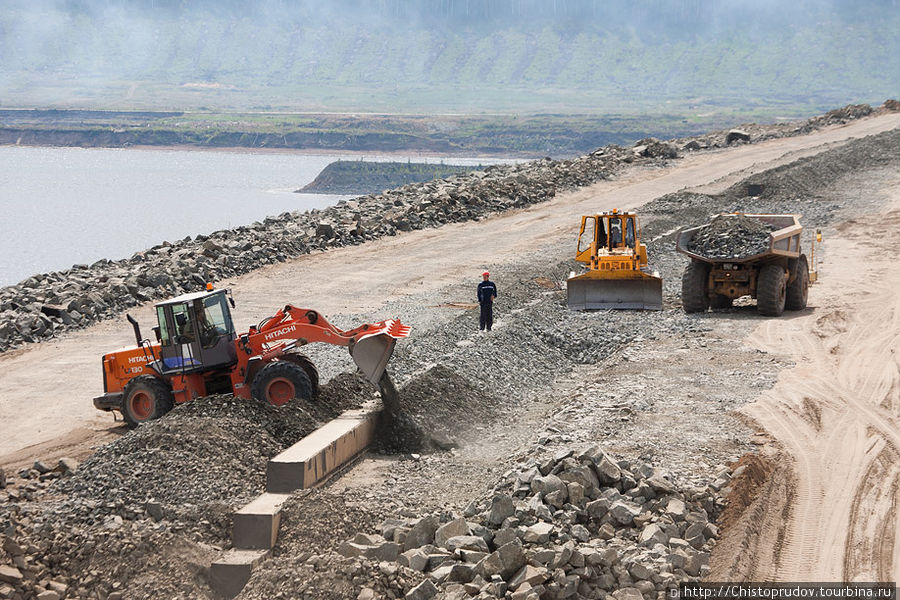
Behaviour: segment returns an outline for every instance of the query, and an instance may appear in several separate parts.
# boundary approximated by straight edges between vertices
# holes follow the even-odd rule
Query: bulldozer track
[[[900,571],[897,506],[900,483],[900,299],[900,275],[890,264],[900,249],[900,176],[890,187],[894,204],[883,214],[855,218],[854,231],[872,231],[887,234],[831,240],[828,268],[816,292],[816,306],[791,319],[767,320],[758,327],[750,342],[766,352],[792,355],[798,365],[781,373],[776,386],[742,411],[775,438],[777,472],[749,510],[762,525],[755,530],[745,524],[743,547],[757,555],[752,559],[745,559],[741,575],[753,580],[800,581],[896,581]],[[787,495],[778,492],[778,485],[786,485]]]

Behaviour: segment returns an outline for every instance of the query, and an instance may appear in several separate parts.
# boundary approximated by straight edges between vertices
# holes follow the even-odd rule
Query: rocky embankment
[[[354,161],[340,160],[331,163],[324,168],[314,180],[295,192],[300,193],[338,194],[374,194],[380,191],[399,187],[410,184],[445,178],[471,171],[481,170],[483,167],[426,163]]]
[[[461,515],[433,515],[412,519],[387,519],[377,533],[361,533],[341,545],[337,553],[345,557],[394,562],[412,571],[428,573],[429,577],[408,590],[394,588],[395,594],[406,593],[405,598],[433,598],[440,592],[445,600],[509,597],[524,600],[543,598],[602,598],[610,592],[617,599],[652,597],[676,589],[681,582],[696,581],[708,571],[709,552],[719,531],[714,524],[723,504],[717,492],[729,482],[730,470],[704,488],[682,487],[661,471],[641,462],[617,461],[599,447],[591,446],[580,450],[564,449],[541,463],[533,461],[507,474],[492,495],[472,502]],[[262,577],[245,590],[243,598],[266,598],[284,590],[277,579]],[[371,589],[374,598],[387,593],[388,589]]]
[[[740,130],[722,131],[672,143],[649,139],[638,142],[633,149],[610,145],[578,158],[563,160],[544,159],[516,165],[492,166],[486,169],[345,201],[327,209],[283,214],[249,225],[161,244],[122,260],[102,260],[90,265],[76,265],[65,271],[36,275],[14,285],[0,289],[0,352],[28,343],[51,338],[61,332],[120,314],[124,309],[149,301],[200,289],[204,284],[317,250],[357,244],[399,232],[440,226],[446,223],[476,220],[493,213],[546,201],[559,191],[587,185],[612,176],[626,163],[655,161],[677,156],[677,152],[804,134],[818,127],[849,121],[873,113],[869,105],[853,105],[805,121],[767,126],[745,126]],[[882,110],[896,109],[890,100]]]

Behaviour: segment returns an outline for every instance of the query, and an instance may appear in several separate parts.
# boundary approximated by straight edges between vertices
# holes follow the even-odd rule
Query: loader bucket
[[[397,339],[408,336],[410,328],[397,321],[385,321],[382,326],[377,328],[374,332],[360,337],[350,348],[350,353],[354,361],[367,379],[373,383],[378,384],[393,353]]]
[[[633,271],[618,272],[605,272],[591,271],[582,275],[570,278],[567,283],[568,308],[574,310],[625,309],[650,310],[662,310],[662,278],[646,273]]]

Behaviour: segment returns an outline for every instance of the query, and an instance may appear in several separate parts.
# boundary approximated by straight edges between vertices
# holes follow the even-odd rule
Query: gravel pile
[[[356,374],[342,374],[322,387],[317,402],[294,402],[281,407],[225,396],[202,397],[179,406],[161,419],[147,423],[99,449],[80,466],[66,459],[52,469],[40,461],[18,473],[17,485],[8,489],[0,506],[0,528],[14,552],[6,551],[20,576],[16,585],[28,598],[49,590],[49,580],[60,584],[60,589],[71,587],[69,596],[94,597],[94,593],[125,593],[127,598],[196,598],[198,589],[208,589],[204,570],[230,541],[231,513],[264,491],[266,461],[346,409],[358,406],[374,394],[374,387]]]
[[[687,249],[696,254],[712,259],[742,258],[762,254],[769,249],[770,234],[775,228],[767,223],[742,215],[732,214],[718,215],[709,223],[696,232],[687,245]]]
[[[403,567],[429,575],[407,597],[431,598],[441,592],[446,599],[517,597],[566,598],[578,595],[585,598],[600,598],[615,591],[615,596],[653,599],[676,588],[679,583],[696,581],[708,571],[709,552],[719,529],[713,524],[723,504],[717,492],[728,484],[729,471],[704,488],[684,488],[667,475],[642,462],[617,461],[596,445],[579,450],[563,449],[545,462],[529,461],[505,475],[489,496],[473,501],[463,514],[387,519],[376,533],[361,533],[343,543],[336,552],[347,558],[359,558],[361,566],[393,560]],[[272,594],[282,590],[270,578],[260,577],[269,585],[251,587],[243,597],[257,597],[260,590]],[[331,594],[323,590],[323,598],[345,598],[357,589]]]

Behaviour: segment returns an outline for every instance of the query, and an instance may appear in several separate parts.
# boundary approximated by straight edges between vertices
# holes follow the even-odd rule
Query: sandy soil
[[[762,351],[791,358],[797,366],[782,372],[775,387],[741,411],[772,436],[763,453],[775,470],[738,525],[728,531],[713,559],[712,581],[721,578],[760,581],[896,581],[900,575],[900,553],[896,505],[900,476],[900,284],[895,258],[900,248],[900,174],[891,172],[873,186],[887,201],[878,214],[858,214],[838,226],[838,235],[827,241],[829,261],[822,267],[821,282],[815,286],[815,306],[794,317],[762,321],[748,341]],[[862,187],[865,194],[874,184]],[[850,185],[843,192],[855,193]]]
[[[626,171],[620,178],[557,196],[553,201],[474,223],[448,225],[436,230],[417,231],[355,247],[306,256],[222,283],[233,290],[238,302],[236,321],[243,328],[287,302],[314,307],[327,315],[358,312],[377,312],[384,302],[407,295],[438,290],[448,284],[473,277],[487,265],[502,270],[502,264],[566,237],[574,238],[573,227],[579,215],[615,207],[631,209],[665,193],[700,186],[707,192],[722,189],[738,178],[811,154],[843,141],[900,126],[900,114],[894,113],[835,127],[806,136],[773,140],[759,144],[688,156],[664,168],[637,168]],[[54,453],[60,444],[68,453],[83,453],[116,433],[118,426],[109,415],[96,412],[89,399],[101,392],[100,356],[104,353],[132,342],[130,327],[119,321],[110,321],[50,342],[8,353],[0,357],[0,422],[4,423],[0,444],[0,466],[19,466]],[[132,312],[148,328],[153,320],[149,304]],[[468,298],[434,298],[436,303],[472,300]]]

